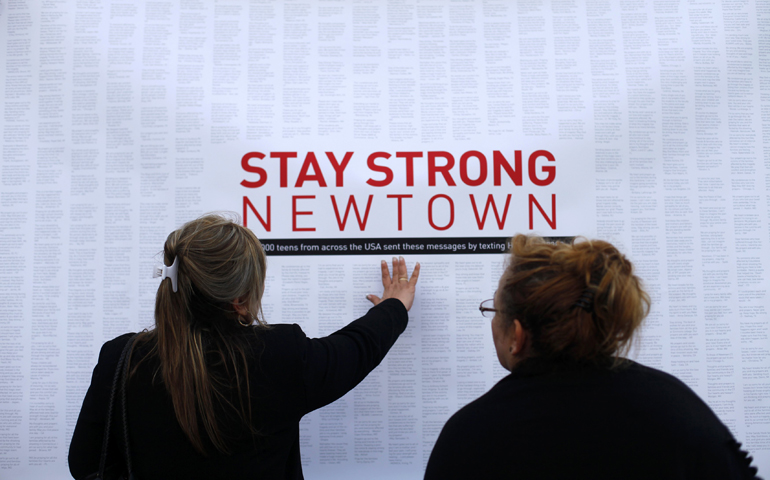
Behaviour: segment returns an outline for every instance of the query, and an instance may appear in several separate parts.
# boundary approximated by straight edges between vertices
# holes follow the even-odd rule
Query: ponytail
[[[230,436],[222,426],[222,408],[229,410],[228,417],[234,413],[244,428],[253,433],[246,343],[243,336],[231,333],[248,333],[244,328],[256,320],[256,328],[266,326],[259,318],[261,311],[261,297],[264,290],[265,256],[260,243],[251,231],[220,215],[207,215],[186,224],[169,235],[164,246],[164,264],[169,265],[177,261],[177,292],[173,290],[171,280],[162,280],[158,289],[155,306],[155,329],[148,332],[146,341],[152,346],[151,353],[158,356],[163,384],[170,395],[178,423],[196,450],[205,455],[202,429],[215,449],[228,454]],[[246,319],[237,313],[234,303],[248,306],[249,314]],[[225,370],[211,368],[206,359],[212,355]],[[230,392],[233,387],[236,392],[234,403]]]

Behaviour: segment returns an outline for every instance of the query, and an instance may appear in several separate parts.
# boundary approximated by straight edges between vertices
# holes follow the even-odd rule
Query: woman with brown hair
[[[695,393],[675,377],[624,358],[651,303],[630,263],[616,248],[604,241],[583,241],[571,243],[547,243],[536,237],[517,235],[512,240],[511,256],[493,300],[482,302],[479,310],[491,319],[494,344],[500,364],[511,372],[483,396],[458,411],[444,426],[427,464],[425,479],[626,479],[732,479],[755,478],[756,471],[727,428]]]
[[[393,276],[384,260],[381,265],[384,294],[366,296],[375,305],[367,314],[326,338],[308,339],[297,324],[266,325],[260,318],[267,262],[261,244],[252,231],[221,215],[208,215],[188,223],[169,235],[164,246],[164,264],[155,303],[155,328],[138,334],[128,357],[130,368],[126,399],[130,458],[136,478],[232,479],[243,478],[302,478],[299,444],[299,422],[302,416],[343,396],[379,364],[406,326],[419,272],[418,263],[410,279],[403,258],[393,260]],[[69,456],[70,471],[76,479],[94,473],[99,466],[113,378],[123,349],[132,335],[128,333],[103,345],[73,436]],[[117,433],[109,436],[108,461],[122,468],[125,461],[122,422],[116,407],[110,417]]]

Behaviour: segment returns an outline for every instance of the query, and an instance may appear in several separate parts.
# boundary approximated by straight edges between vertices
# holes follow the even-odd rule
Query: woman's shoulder
[[[117,349],[121,350],[132,336],[136,335],[136,332],[128,332],[130,333],[125,333],[105,342],[103,345],[102,349],[109,349],[107,350]]]
[[[611,369],[612,372],[631,376],[637,376],[640,378],[648,378],[658,382],[664,382],[671,385],[675,388],[685,388],[689,389],[686,384],[673,375],[657,368],[642,364],[630,359],[622,359],[620,363],[615,367]]]
[[[130,332],[131,333],[126,333],[107,341],[102,346],[99,355],[99,362],[101,363],[105,361],[117,364],[117,362],[125,346],[128,342],[136,333]]]
[[[126,333],[105,342],[99,351],[97,363],[92,376],[92,384],[111,384],[121,354],[125,346],[134,333]]]
[[[304,338],[305,334],[301,327],[296,324],[288,324],[281,323],[277,324],[270,324],[263,326],[254,326],[250,327],[253,334],[249,338],[256,342],[289,342],[294,341],[298,338]]]
[[[680,447],[689,446],[686,451],[697,452],[698,466],[702,474],[699,478],[754,478],[758,470],[751,465],[752,459],[733,436],[728,428],[704,400],[688,385],[673,375],[654,368],[629,361],[626,375],[629,377],[629,384],[633,382],[638,389],[635,393],[646,392],[636,395],[635,402],[646,403],[646,407],[654,413],[650,418],[659,423],[661,432],[666,432],[665,436]]]
[[[479,422],[510,417],[511,421],[525,421],[521,416],[512,414],[517,408],[525,408],[530,411],[561,405],[568,411],[579,406],[608,418],[615,416],[626,418],[631,412],[640,417],[683,432],[697,430],[702,432],[709,430],[723,438],[728,431],[708,405],[688,385],[669,373],[628,360],[613,368],[598,368],[590,367],[532,375],[515,371],[502,379],[484,394],[458,411],[449,421],[453,428],[461,429]],[[570,399],[567,405],[563,405],[566,398]]]
[[[489,390],[476,399],[463,406],[448,419],[444,428],[449,435],[463,436],[472,435],[479,430],[478,425],[489,425],[501,421],[511,409],[516,410],[516,405],[510,405],[511,399],[508,394],[508,386],[510,375],[502,379]]]
[[[665,405],[670,406],[675,405],[677,401],[690,407],[695,406],[709,409],[707,405],[690,386],[675,376],[671,374],[658,369],[640,364],[631,360],[626,360],[622,365],[611,371],[619,386],[629,391],[634,398],[644,398],[648,401],[653,398],[659,398]]]
[[[297,356],[302,346],[302,340],[306,339],[307,337],[301,327],[296,324],[272,324],[265,326],[255,326],[251,327],[251,334],[246,337],[250,344],[251,351],[258,353],[258,357],[270,357],[283,358]]]

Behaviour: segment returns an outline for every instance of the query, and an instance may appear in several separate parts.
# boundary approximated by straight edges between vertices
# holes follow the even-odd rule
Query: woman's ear
[[[521,323],[518,319],[514,319],[513,323],[511,327],[513,340],[511,354],[516,356],[523,352],[526,348],[526,344],[528,339],[528,335]]]
[[[250,318],[250,313],[247,307],[246,300],[245,298],[236,298],[232,304],[234,309],[237,314],[246,318]]]

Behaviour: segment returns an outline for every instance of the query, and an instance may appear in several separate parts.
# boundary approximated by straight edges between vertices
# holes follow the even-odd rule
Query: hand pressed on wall
[[[391,276],[388,265],[386,261],[381,261],[382,281],[384,289],[381,297],[374,295],[367,295],[367,299],[376,305],[385,300],[391,298],[399,299],[409,311],[414,301],[416,283],[419,277],[420,267],[420,262],[416,263],[410,278],[408,274],[405,259],[402,257],[393,257],[393,275]]]

